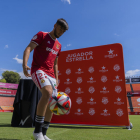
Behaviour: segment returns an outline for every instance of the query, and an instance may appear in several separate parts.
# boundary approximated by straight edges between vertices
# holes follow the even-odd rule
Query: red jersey
[[[50,34],[46,32],[40,32],[42,31],[38,32],[32,39],[31,42],[33,42],[37,44],[38,46],[34,49],[33,58],[31,69],[31,74],[38,70],[42,70],[47,74],[52,77],[55,78],[53,66],[54,66],[54,62],[56,58],[57,57],[58,57],[61,50],[61,45],[56,38],[55,41],[50,35]]]

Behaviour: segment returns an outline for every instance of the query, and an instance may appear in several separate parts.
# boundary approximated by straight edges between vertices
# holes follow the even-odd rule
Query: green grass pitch
[[[133,126],[132,130],[128,130],[120,127],[103,127],[91,126],[93,127],[85,126],[75,126],[57,125],[51,124],[49,130],[48,128],[47,136],[53,140],[140,140],[140,115],[131,115],[129,116],[131,123],[132,121]],[[15,127],[11,127],[11,125],[12,113],[0,113],[0,140],[31,140],[32,133],[34,129],[35,128],[27,128]]]

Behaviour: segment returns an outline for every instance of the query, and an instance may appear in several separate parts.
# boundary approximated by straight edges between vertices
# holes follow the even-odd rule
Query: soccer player
[[[36,140],[50,140],[46,135],[47,130],[49,126],[52,116],[53,115],[48,106],[49,98],[50,100],[51,95],[57,95],[58,77],[58,57],[60,53],[61,49],[61,45],[58,41],[57,38],[58,38],[67,30],[69,29],[68,24],[63,18],[59,18],[61,19],[58,19],[54,26],[53,30],[50,32],[44,32],[40,31],[34,36],[29,44],[26,48],[23,55],[23,71],[25,76],[28,77],[32,77],[33,81],[40,90],[42,94],[42,96],[37,106],[37,109],[35,121],[35,129],[33,133],[33,139]],[[33,58],[31,69],[31,73],[30,75],[28,71],[30,69],[27,65],[30,53],[34,49]]]

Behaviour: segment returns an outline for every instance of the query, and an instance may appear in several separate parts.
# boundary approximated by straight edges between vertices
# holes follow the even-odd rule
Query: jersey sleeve
[[[59,56],[61,51],[61,47],[63,46],[61,46],[57,55],[58,58]]]
[[[39,31],[41,32],[39,32],[35,35],[33,37],[31,40],[31,42],[33,42],[37,44],[38,45],[40,45],[43,40],[43,32]]]

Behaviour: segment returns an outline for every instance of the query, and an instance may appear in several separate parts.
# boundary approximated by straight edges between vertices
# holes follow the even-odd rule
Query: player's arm
[[[32,76],[28,73],[28,69],[29,71],[30,69],[27,65],[28,60],[29,58],[30,52],[34,49],[36,49],[34,48],[38,45],[33,42],[30,42],[30,43],[26,48],[23,55],[23,71],[25,76],[27,77],[31,77]]]
[[[57,88],[58,86],[58,57],[56,57],[54,64],[54,72],[56,80]]]

